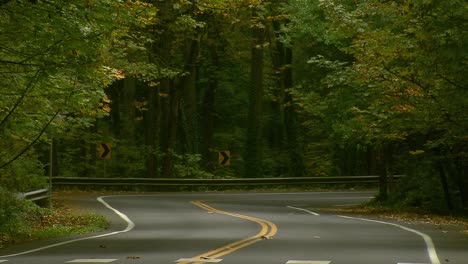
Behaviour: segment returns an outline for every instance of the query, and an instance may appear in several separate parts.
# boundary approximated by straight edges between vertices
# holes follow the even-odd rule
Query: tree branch
[[[17,65],[28,66],[41,66],[37,64],[28,63],[13,61],[7,60],[0,60],[0,63],[11,64]]]
[[[383,65],[384,69],[390,73],[391,74],[406,81],[416,85],[422,89],[438,106],[439,104],[439,111],[442,112],[442,116],[446,119],[445,120],[457,126],[461,126],[461,124],[453,119],[451,114],[447,110],[443,108],[442,104],[439,101],[434,94],[431,93],[427,87],[423,85],[419,82],[413,79],[400,74],[392,70],[384,64]]]
[[[43,55],[47,55],[52,48],[56,46],[62,42],[63,42],[63,40],[59,40],[55,42],[51,45],[43,52],[36,54],[34,54],[22,60],[21,63],[25,63],[23,62],[30,60],[35,57]]]
[[[438,74],[438,76],[445,80],[447,82],[458,88],[462,89],[463,90],[467,89],[466,88],[460,85],[459,85],[446,77],[440,74]]]
[[[21,96],[16,102],[12,109],[10,109],[9,113],[4,117],[0,123],[0,129],[4,124],[9,118],[17,108],[21,102],[22,102],[26,95],[34,86],[34,82],[37,78],[39,74],[42,71],[38,70],[34,75],[28,84],[26,88],[23,92]]]
[[[55,118],[59,113],[61,111],[57,111],[43,128],[33,141],[27,146],[19,153],[14,157],[7,162],[0,166],[0,170],[1,169],[7,166],[16,160],[20,157],[34,145],[44,133],[49,126]]]

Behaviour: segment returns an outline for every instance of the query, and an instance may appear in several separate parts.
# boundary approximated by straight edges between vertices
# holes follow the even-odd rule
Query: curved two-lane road
[[[240,264],[374,264],[421,263],[439,264],[444,263],[468,263],[468,237],[455,233],[447,233],[431,227],[389,222],[321,213],[321,208],[361,203],[370,199],[374,194],[370,192],[307,192],[303,193],[250,193],[228,194],[167,194],[121,195],[97,197],[87,196],[77,197],[76,203],[107,215],[112,221],[112,228],[102,233],[53,241],[31,243],[0,250],[0,263],[10,264],[117,263],[149,263],[154,264],[177,263],[182,264],[205,263]]]

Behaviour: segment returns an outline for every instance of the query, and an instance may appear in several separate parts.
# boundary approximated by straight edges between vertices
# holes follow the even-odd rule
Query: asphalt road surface
[[[373,192],[307,192],[299,193],[182,194],[164,194],[93,196],[75,197],[75,203],[106,215],[111,221],[111,228],[101,233],[49,241],[39,241],[11,247],[0,251],[0,263],[13,264],[112,263],[144,264],[164,264],[168,263],[189,264],[215,263],[230,264],[425,264],[468,264],[468,237],[453,230],[442,230],[435,226],[337,215],[323,211],[323,208],[363,203],[373,196]]]

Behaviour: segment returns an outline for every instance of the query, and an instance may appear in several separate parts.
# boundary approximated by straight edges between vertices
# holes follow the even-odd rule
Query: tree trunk
[[[175,151],[175,142],[177,134],[178,114],[179,101],[178,94],[174,85],[174,81],[168,77],[165,77],[160,80],[160,91],[159,95],[160,105],[159,132],[159,142],[160,150],[162,155],[160,167],[161,167],[160,177],[166,177],[170,178],[174,176],[173,174],[174,160],[173,151]],[[162,61],[164,65],[172,66],[171,49],[172,44],[175,38],[168,25],[172,25],[175,15],[172,1],[154,1],[159,10],[159,18],[161,22],[155,32],[162,32],[161,34],[157,33],[156,38],[161,40],[157,44],[153,46],[153,51],[154,55],[152,61]]]
[[[51,176],[55,177],[60,175],[59,166],[58,155],[58,140],[54,137],[52,137],[51,142],[51,159],[52,163],[50,164],[51,166]]]
[[[188,74],[182,77],[180,90],[183,92],[183,104],[181,108],[182,129],[185,149],[187,153],[198,153],[198,129],[197,106],[197,76],[198,68],[199,42],[194,40],[189,43],[185,57],[186,57],[185,70]]]
[[[247,133],[244,176],[254,178],[263,176],[262,169],[262,119],[263,78],[263,56],[264,28],[257,25],[252,26],[251,66],[251,81],[249,95],[249,108],[247,124]],[[257,23],[261,23],[259,18],[254,9],[253,14],[253,20],[257,20]]]
[[[393,167],[393,153],[394,147],[393,143],[389,143],[386,148],[385,151],[386,152],[385,157],[385,162],[387,174],[388,182],[388,189],[389,193],[393,193],[395,190],[395,181]]]
[[[174,173],[174,157],[173,153],[175,152],[176,148],[177,133],[179,112],[179,96],[179,91],[174,86],[174,82],[171,80],[165,82],[167,82],[169,94],[168,93],[168,98],[166,101],[167,106],[166,107],[167,115],[165,127],[167,131],[165,135],[167,137],[162,137],[161,139],[164,143],[165,148],[164,149],[165,153],[163,162],[162,167],[162,177],[166,177],[170,178],[175,176]]]
[[[159,137],[159,130],[160,108],[159,91],[159,87],[147,87],[148,101],[148,110],[145,116],[145,144],[149,149],[149,151],[146,162],[146,177],[150,178],[155,177],[153,178],[159,177],[159,164],[158,155],[159,147],[158,149]]]
[[[379,198],[382,202],[383,201],[387,200],[388,196],[387,167],[386,168],[385,146],[383,145],[379,145],[376,152],[377,154],[377,161],[379,180]]]
[[[270,91],[273,95],[274,99],[269,102],[270,108],[269,112],[271,116],[269,120],[268,129],[267,128],[268,134],[269,146],[274,149],[279,149],[283,150],[284,146],[285,126],[284,106],[285,94],[285,69],[286,65],[285,58],[285,49],[283,43],[279,40],[280,36],[278,32],[280,29],[280,21],[273,21],[272,26],[267,35],[270,45],[270,50],[272,65],[276,86]]]
[[[218,56],[217,51],[215,47],[211,47],[210,53],[212,70],[210,70],[208,84],[204,91],[202,95],[201,123],[202,129],[202,147],[201,151],[204,161],[205,167],[212,171],[214,168],[213,160],[211,156],[211,150],[213,141],[214,127],[214,111],[215,97],[216,91],[218,87],[217,71],[219,70],[219,60]]]
[[[110,105],[111,110],[110,114],[111,122],[111,135],[119,139],[121,134],[120,129],[120,125],[121,121],[120,114],[120,81],[116,81],[109,87],[110,88],[105,90],[108,91],[108,96],[111,100]]]
[[[444,197],[446,204],[447,208],[449,211],[453,211],[454,208],[451,197],[450,192],[448,181],[442,161],[438,161],[436,166],[439,173],[439,176],[441,183],[443,191]]]
[[[367,174],[370,175],[374,175],[378,174],[378,159],[377,157],[378,155],[374,146],[367,146],[367,152],[366,150],[367,156]]]
[[[125,139],[130,145],[135,143],[135,138],[136,140],[135,133],[136,128],[135,117],[135,108],[134,101],[135,103],[136,81],[134,77],[128,77],[123,80],[121,93],[122,97],[121,99],[122,105],[122,117],[121,115],[122,121],[122,135],[121,139]]]
[[[161,149],[161,153],[163,154],[163,158],[161,166],[161,177],[167,177],[166,173],[167,173],[168,169],[166,164],[169,147],[169,140],[168,142],[169,135],[170,113],[170,98],[169,94],[170,88],[170,82],[168,79],[161,80],[161,87],[160,91],[161,95],[160,100],[161,98],[161,107],[160,130],[159,145]]]
[[[468,178],[466,174],[468,167],[468,165],[465,161],[464,163],[461,157],[460,160],[456,161],[456,172],[458,180],[458,184],[459,188],[462,207],[465,212],[468,213]]]
[[[285,71],[284,75],[285,91],[285,116],[286,138],[287,138],[290,161],[290,176],[295,177],[301,177],[305,175],[305,168],[303,154],[301,146],[299,139],[299,128],[298,115],[294,108],[293,98],[289,90],[293,87],[292,64],[292,49],[287,47],[285,50]]]

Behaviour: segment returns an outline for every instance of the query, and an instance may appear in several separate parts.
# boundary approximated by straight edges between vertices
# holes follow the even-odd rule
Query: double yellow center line
[[[278,231],[277,227],[274,223],[261,219],[254,217],[224,211],[214,208],[203,203],[199,201],[192,201],[191,203],[204,209],[209,212],[226,215],[255,222],[261,226],[261,230],[256,235],[237,241],[213,250],[199,255],[192,258],[192,259],[203,260],[216,259],[222,256],[226,255],[264,239],[271,239]],[[183,262],[177,262],[180,264],[187,264],[191,263],[196,264],[201,264],[209,261],[201,261],[191,262],[185,261]]]

